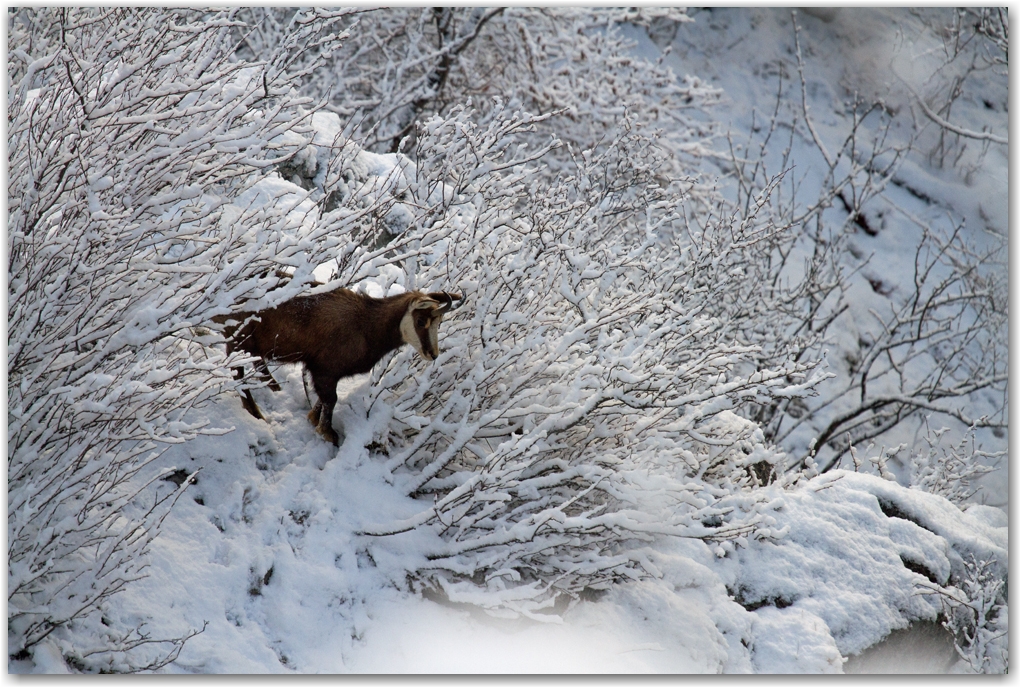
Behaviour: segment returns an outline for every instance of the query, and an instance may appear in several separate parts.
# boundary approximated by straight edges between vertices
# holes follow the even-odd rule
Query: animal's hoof
[[[323,437],[325,439],[331,442],[335,446],[339,447],[340,443],[339,435],[331,428],[328,427],[324,429],[320,428],[319,432]]]

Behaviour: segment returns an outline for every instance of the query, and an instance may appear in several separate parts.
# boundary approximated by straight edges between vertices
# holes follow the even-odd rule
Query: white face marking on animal
[[[442,316],[434,317],[432,313],[440,304],[430,299],[416,301],[411,304],[402,319],[400,325],[401,336],[403,341],[413,346],[423,358],[430,361],[435,360],[438,355],[438,327]]]
[[[413,311],[409,310],[403,317],[400,324],[401,337],[404,342],[411,345],[417,350],[420,355],[424,356],[419,338],[414,328]]]

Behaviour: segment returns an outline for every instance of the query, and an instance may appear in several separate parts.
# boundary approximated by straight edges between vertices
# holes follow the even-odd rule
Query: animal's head
[[[408,308],[401,321],[400,330],[403,341],[410,344],[427,360],[434,360],[439,356],[438,329],[444,315],[463,304],[462,295],[443,292],[432,292],[425,294],[419,294],[409,302]]]

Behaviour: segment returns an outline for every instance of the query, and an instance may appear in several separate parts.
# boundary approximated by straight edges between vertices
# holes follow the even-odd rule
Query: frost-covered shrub
[[[1007,581],[998,566],[987,560],[978,561],[971,557],[965,564],[965,572],[955,584],[942,587],[925,584],[920,586],[920,592],[938,598],[942,606],[943,626],[953,634],[955,650],[960,658],[951,671],[955,673],[1004,674],[1008,672],[1008,606],[1006,592]]]
[[[445,322],[439,361],[409,376],[421,363],[405,350],[375,370],[366,401],[373,426],[384,426],[372,447],[388,455],[387,467],[401,490],[430,504],[416,517],[371,528],[366,533],[384,537],[427,528],[434,540],[419,571],[452,596],[531,613],[554,604],[557,597],[652,572],[639,547],[659,535],[694,537],[714,543],[720,556],[735,543],[776,536],[769,511],[777,505],[756,488],[782,472],[785,457],[767,445],[758,426],[732,412],[745,404],[807,394],[820,378],[813,361],[789,362],[764,369],[754,363],[760,346],[734,329],[722,304],[746,300],[746,272],[736,268],[779,228],[751,213],[713,219],[713,227],[686,223],[674,189],[660,182],[661,147],[626,118],[609,143],[573,157],[573,169],[551,179],[532,171],[548,149],[532,151],[517,138],[541,119],[504,109],[481,115],[457,108],[450,117],[429,119],[418,132],[418,160],[407,189],[422,219],[388,245],[388,253],[347,263],[336,278],[351,284],[372,277],[384,291],[396,277],[404,288],[462,290],[468,304]],[[380,269],[399,261],[403,275]],[[476,595],[475,584],[490,592]]]
[[[773,116],[744,143],[731,137],[726,152],[710,112],[720,93],[695,77],[673,73],[662,57],[649,58],[648,43],[636,44],[630,38],[674,31],[691,20],[683,10],[591,8],[409,8],[359,11],[341,21],[359,24],[349,43],[328,57],[328,69],[306,73],[304,89],[326,99],[366,149],[382,152],[400,149],[416,160],[416,124],[435,114],[445,116],[469,101],[481,114],[501,106],[563,115],[536,123],[533,132],[518,132],[519,139],[540,148],[551,134],[565,144],[549,153],[533,173],[550,176],[570,170],[578,151],[609,144],[616,121],[624,114],[659,131],[658,143],[668,152],[659,163],[659,182],[673,182],[685,195],[685,213],[692,226],[707,226],[715,215],[748,214],[757,198],[769,196],[769,206],[757,210],[778,228],[770,237],[759,237],[744,266],[748,291],[764,288],[770,293],[735,299],[725,310],[741,339],[762,346],[753,363],[765,369],[786,358],[804,360],[839,351],[847,357],[850,369],[844,375],[840,361],[830,360],[829,369],[838,378],[819,387],[820,397],[807,404],[800,397],[747,407],[741,414],[762,425],[766,437],[805,460],[815,454],[825,470],[836,466],[848,449],[846,437],[861,445],[933,411],[981,427],[1003,428],[1004,415],[970,417],[967,400],[990,389],[1005,389],[1004,288],[985,267],[1001,248],[976,253],[950,234],[928,227],[917,257],[916,293],[893,294],[889,307],[870,308],[875,317],[870,322],[856,290],[864,264],[848,239],[855,231],[875,232],[873,213],[917,141],[890,136],[891,117],[881,103],[859,100],[847,104],[852,128],[837,146],[824,143],[806,106],[811,67],[797,47],[787,67],[801,79],[781,84]],[[249,29],[239,47],[242,55],[257,55],[279,44],[296,15],[293,9],[256,8],[238,13]],[[793,169],[798,137],[815,147],[822,165],[817,179]],[[999,44],[1001,17],[983,11],[973,30]],[[705,183],[709,159],[720,164],[726,176],[718,189]],[[952,46],[956,60],[978,50],[965,44]],[[724,211],[716,201],[725,193],[734,206]],[[778,313],[787,325],[760,321]],[[799,27],[794,19],[794,40],[799,47]],[[707,240],[724,240],[709,229]],[[988,59],[1001,66],[997,52]],[[797,104],[785,111],[784,99]],[[758,310],[739,307],[754,302]],[[910,371],[899,379],[896,370]]]
[[[317,254],[336,247],[364,210],[333,213],[329,221],[310,223],[317,210],[299,189],[282,181],[271,171],[307,146],[310,100],[296,96],[284,68],[294,40],[257,65],[235,60],[230,12],[198,17],[187,11],[45,8],[9,12],[11,71],[8,94],[8,332],[8,608],[10,653],[20,653],[57,629],[79,623],[125,585],[144,574],[146,550],[179,492],[157,498],[151,486],[160,476],[144,469],[168,446],[203,433],[229,430],[208,427],[194,411],[231,385],[225,354],[195,337],[195,327],[238,305],[260,306],[296,292],[308,279]],[[157,643],[112,631],[108,645],[79,648],[94,652]],[[328,20],[310,17],[294,29],[303,47],[301,33],[328,29]],[[287,267],[294,273],[293,282],[267,295],[278,283],[276,270]]]
[[[991,232],[980,240],[968,234],[963,222],[939,209],[939,222],[902,204],[902,197],[889,194],[914,174],[912,156],[922,129],[906,138],[892,134],[899,123],[880,101],[847,100],[845,130],[835,144],[825,144],[807,104],[811,66],[800,51],[800,27],[793,16],[793,56],[786,66],[798,76],[790,87],[780,78],[775,110],[764,126],[755,126],[745,141],[731,137],[729,195],[745,209],[766,189],[772,188],[774,202],[766,214],[778,224],[800,227],[754,261],[762,285],[794,279],[789,298],[771,300],[792,325],[775,342],[779,355],[816,357],[828,353],[832,379],[819,385],[816,397],[754,407],[748,416],[763,427],[766,437],[802,459],[814,455],[823,471],[845,466],[850,448],[887,435],[919,430],[922,417],[934,414],[957,429],[990,428],[998,438],[1006,426],[1008,362],[1005,240]],[[904,278],[877,273],[890,265],[886,256],[869,255],[866,242],[880,233],[886,218],[902,221],[902,250],[909,251]],[[971,60],[981,48],[955,46]],[[760,315],[751,316],[750,329],[759,325]],[[937,71],[932,80],[952,80]],[[811,171],[797,173],[795,163]],[[793,159],[799,146],[801,159]]]
[[[690,20],[681,8],[532,8],[412,7],[359,11],[347,20],[358,25],[343,50],[332,53],[327,68],[308,75],[305,91],[329,99],[328,107],[359,129],[359,140],[369,151],[386,152],[413,150],[417,124],[435,114],[445,116],[472,98],[476,110],[488,111],[494,98],[535,113],[563,112],[565,116],[536,126],[534,137],[522,131],[524,138],[547,138],[552,131],[575,151],[593,147],[611,133],[617,119],[626,111],[637,120],[662,129],[674,153],[700,156],[708,153],[705,143],[716,128],[703,109],[717,100],[721,92],[693,76],[676,74],[661,60],[652,60],[635,53],[629,31],[653,23],[675,26]],[[240,45],[241,55],[258,55],[277,46],[295,11],[285,8],[253,8],[240,13],[249,29]],[[684,177],[691,173],[674,158],[661,171]],[[555,153],[546,162],[546,168],[558,169],[569,157]]]
[[[927,449],[914,452],[911,459],[911,485],[933,494],[940,495],[961,506],[978,492],[971,483],[982,475],[992,472],[995,468],[981,463],[981,459],[1001,457],[1005,452],[989,453],[979,449],[974,432],[970,432],[957,443],[946,446],[943,438],[950,429],[944,427],[937,430],[929,430],[923,439],[927,445]]]

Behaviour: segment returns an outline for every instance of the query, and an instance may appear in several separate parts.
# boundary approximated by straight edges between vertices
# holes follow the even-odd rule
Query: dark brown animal
[[[266,360],[303,364],[310,374],[318,400],[308,416],[320,435],[339,446],[339,437],[332,427],[332,417],[337,398],[336,387],[339,379],[370,371],[383,356],[406,343],[411,344],[426,360],[435,360],[439,355],[438,328],[443,317],[463,296],[444,292],[425,293],[414,291],[379,299],[345,289],[338,289],[330,292],[294,298],[274,308],[251,315],[241,314],[219,319],[228,339],[228,352],[242,350],[260,359],[254,366],[274,391],[280,388],[266,367]],[[250,390],[245,390],[243,404],[254,417],[265,419],[251,395]],[[243,375],[243,368],[237,368],[238,379]]]

